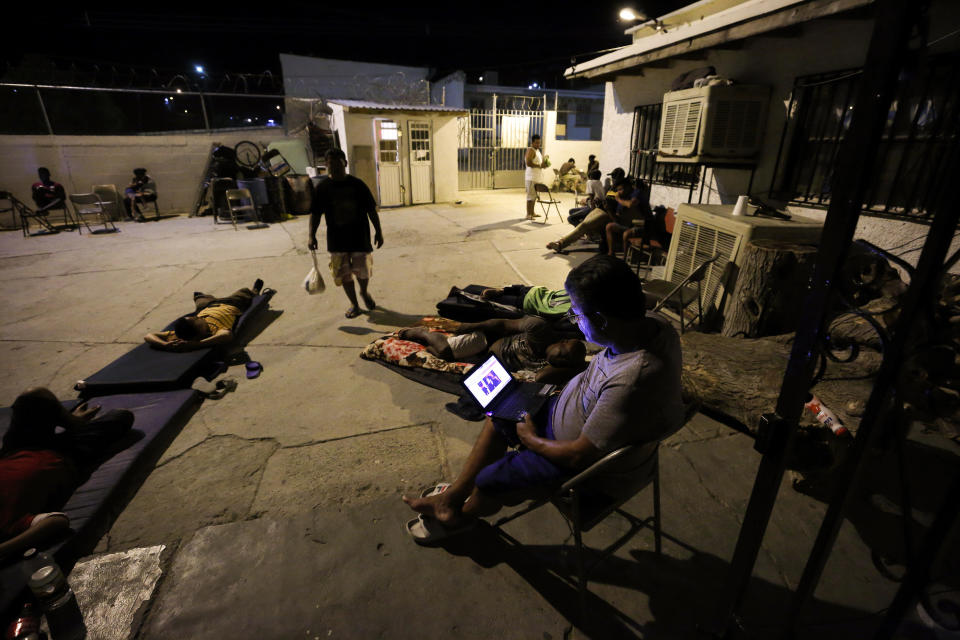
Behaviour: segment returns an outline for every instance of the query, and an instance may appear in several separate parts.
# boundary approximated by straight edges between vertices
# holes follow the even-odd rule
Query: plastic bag
[[[313,260],[313,267],[304,279],[303,284],[304,288],[308,294],[319,294],[325,292],[325,283],[320,272],[315,250],[310,252]]]

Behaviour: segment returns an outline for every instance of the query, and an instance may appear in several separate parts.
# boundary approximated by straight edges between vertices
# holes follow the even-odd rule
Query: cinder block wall
[[[135,167],[144,167],[157,183],[160,209],[164,213],[187,212],[193,208],[211,147],[215,143],[233,146],[243,139],[266,144],[275,140],[303,138],[299,136],[287,136],[281,128],[259,128],[250,130],[200,133],[124,136],[54,136],[47,135],[0,136],[0,190],[8,190],[25,203],[32,204],[30,186],[38,180],[36,168],[44,166],[51,170],[53,179],[63,184],[68,194],[89,192],[94,184],[115,184],[121,192],[129,182]]]

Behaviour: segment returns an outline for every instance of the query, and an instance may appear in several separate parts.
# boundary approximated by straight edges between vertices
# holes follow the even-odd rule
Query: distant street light
[[[203,74],[204,72],[204,67],[201,65],[195,65],[195,71],[200,74]]]

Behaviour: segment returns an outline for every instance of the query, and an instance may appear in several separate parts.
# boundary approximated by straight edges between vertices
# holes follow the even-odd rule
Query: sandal
[[[564,253],[563,246],[560,241],[555,241],[547,244],[546,247],[549,250],[553,250],[555,253],[562,254]]]
[[[449,537],[465,533],[475,528],[477,524],[477,519],[470,519],[459,525],[451,526],[443,524],[431,517],[422,514],[406,522],[406,531],[414,540],[418,544],[429,546],[439,544]]]
[[[345,313],[345,317],[349,319],[355,318],[361,315],[361,312],[359,308],[355,306],[351,306]]]

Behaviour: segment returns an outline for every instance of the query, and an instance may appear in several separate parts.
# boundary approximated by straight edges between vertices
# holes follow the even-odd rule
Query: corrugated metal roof
[[[410,111],[431,112],[448,113],[452,115],[468,115],[468,111],[462,108],[437,105],[415,104],[390,104],[367,101],[342,99],[328,100],[329,103],[341,105],[351,112],[396,111]]]

